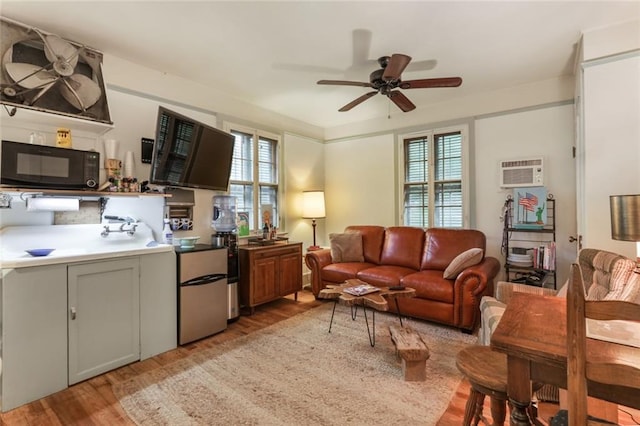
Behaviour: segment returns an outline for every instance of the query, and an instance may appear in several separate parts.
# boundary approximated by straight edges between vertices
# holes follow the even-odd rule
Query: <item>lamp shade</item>
[[[634,195],[618,195],[610,196],[611,232],[612,238],[615,240],[632,241],[636,242],[640,241],[640,194]]]
[[[325,218],[325,210],[324,191],[319,191],[304,191],[303,196],[302,217],[305,218],[310,219]]]

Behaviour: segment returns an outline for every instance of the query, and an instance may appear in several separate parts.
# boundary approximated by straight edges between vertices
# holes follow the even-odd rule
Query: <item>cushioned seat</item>
[[[635,262],[619,254],[597,249],[586,248],[580,251],[577,262],[584,278],[585,291],[589,300],[624,300],[640,304],[640,274],[633,274]],[[513,293],[527,293],[562,297],[566,297],[566,283],[558,290],[537,287],[521,284],[501,281],[497,283],[494,296],[485,296],[480,300],[481,322],[479,333],[479,344],[489,345],[491,336],[497,325]],[[559,394],[556,386],[544,386],[536,395],[539,400],[559,402]]]

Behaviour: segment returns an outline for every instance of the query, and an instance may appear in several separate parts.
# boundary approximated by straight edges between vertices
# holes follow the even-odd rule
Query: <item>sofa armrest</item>
[[[479,263],[467,268],[460,273],[456,279],[456,290],[471,279],[475,278],[477,281],[477,285],[469,289],[474,296],[480,296],[485,294],[485,290],[489,290],[489,294],[493,294],[493,281],[499,272],[500,268],[500,263],[495,257],[486,257]]]
[[[500,302],[507,304],[514,293],[524,293],[538,295],[556,296],[557,291],[553,289],[539,287],[518,283],[499,281],[496,286],[495,297]]]
[[[321,269],[332,263],[331,250],[329,249],[321,249],[318,250],[307,252],[305,259],[305,264],[310,270],[310,281],[313,293],[316,297],[324,287],[321,276]]]
[[[481,324],[478,335],[478,343],[482,345],[489,346],[490,344],[490,338],[506,308],[506,304],[499,301],[491,296],[483,296],[480,303],[481,320]]]
[[[479,317],[479,307],[480,299],[483,295],[492,293],[493,287],[493,281],[499,272],[500,268],[500,263],[495,257],[486,257],[479,263],[467,268],[460,273],[456,279],[454,285],[454,304],[457,308],[454,314],[454,321],[459,327],[471,330],[477,325]]]

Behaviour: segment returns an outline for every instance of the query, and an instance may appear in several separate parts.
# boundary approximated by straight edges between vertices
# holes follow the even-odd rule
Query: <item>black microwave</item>
[[[100,156],[98,152],[29,144],[2,140],[0,184],[28,188],[59,189],[96,189],[99,181],[100,161]]]

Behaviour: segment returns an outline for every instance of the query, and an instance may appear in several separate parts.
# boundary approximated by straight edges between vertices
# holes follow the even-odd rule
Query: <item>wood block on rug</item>
[[[391,338],[396,347],[396,351],[402,360],[402,368],[405,381],[422,381],[426,380],[426,361],[430,356],[428,348],[419,333],[408,326],[402,327],[394,324],[389,326]]]

